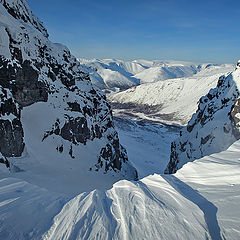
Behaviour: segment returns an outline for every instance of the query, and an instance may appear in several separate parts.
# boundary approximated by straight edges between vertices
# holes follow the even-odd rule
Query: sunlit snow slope
[[[86,71],[90,72],[90,77],[92,82],[99,87],[103,89],[108,89],[116,91],[125,89],[141,84],[154,82],[183,77],[189,77],[195,74],[203,69],[208,66],[212,66],[214,64],[200,64],[188,62],[181,61],[153,60],[154,61],[146,60],[141,60],[127,61],[112,59],[94,59],[90,60],[84,59],[79,59],[80,62],[86,70]]]
[[[24,0],[0,0],[0,54],[0,122],[1,126],[0,163],[0,239],[15,240],[42,239],[46,240],[73,239],[120,239],[211,240],[240,239],[240,156],[240,141],[236,142],[225,151],[202,158],[186,164],[172,176],[162,174],[166,166],[170,152],[170,142],[175,138],[178,131],[177,127],[127,119],[116,118],[114,124],[111,109],[103,94],[91,84],[89,76],[84,72],[89,70],[92,79],[102,87],[124,89],[142,82],[161,81],[142,85],[112,96],[113,101],[116,96],[115,106],[124,109],[116,113],[125,117],[184,124],[195,110],[200,96],[206,94],[212,86],[216,86],[217,76],[232,69],[231,65],[207,66],[185,70],[195,75],[189,78],[164,79],[182,73],[185,64],[177,62],[169,62],[138,60],[127,63],[116,60],[105,60],[97,63],[100,67],[95,70],[93,65],[82,67],[65,46],[49,42],[47,31],[39,20],[31,12]],[[123,178],[136,179],[135,168],[139,169],[140,181],[120,180]],[[237,103],[233,116],[239,121],[239,109]],[[127,161],[126,148],[134,167]],[[106,82],[100,75],[101,70],[108,78]],[[231,86],[230,76],[223,85]],[[223,106],[230,100],[221,97]],[[168,69],[174,65],[172,76]],[[147,74],[150,67],[155,74]],[[123,142],[123,147],[119,144],[119,138]],[[114,125],[120,134],[118,138]]]
[[[220,77],[215,88],[212,88],[205,96],[201,97],[198,103],[198,107],[196,113],[193,114],[191,119],[185,127],[181,131],[178,138],[171,143],[171,151],[170,160],[165,172],[166,173],[174,173],[183,166],[186,162],[195,160],[211,154],[226,150],[230,145],[240,138],[239,122],[240,122],[239,114],[240,110],[240,100],[239,96],[240,88],[240,69],[237,65],[235,71]]]
[[[173,124],[171,123],[182,125],[186,124],[190,119],[192,115],[197,109],[199,99],[208,92],[211,88],[216,87],[219,76],[233,70],[235,68],[230,64],[224,64],[226,65],[214,66],[209,66],[193,76],[192,77],[184,78],[171,79],[163,81],[159,81],[154,83],[144,84],[126,90],[118,93],[113,93],[108,96],[108,98],[112,103],[114,110],[114,115],[119,116],[130,117],[134,119],[145,119],[153,121],[158,121]]]
[[[151,175],[137,182],[132,182],[124,180],[117,183],[108,191],[95,190],[91,192],[78,195],[70,200],[59,193],[50,196],[48,192],[16,179],[4,179],[0,181],[0,218],[5,220],[1,224],[0,239],[16,239],[13,237],[18,235],[18,239],[39,238],[43,235],[45,239],[173,239],[228,239],[237,240],[240,236],[239,218],[240,214],[239,202],[240,198],[240,142],[238,141],[231,146],[227,151],[211,155],[187,164],[174,175]],[[39,220],[36,225],[35,218],[36,214]],[[20,218],[24,219],[25,224],[20,223]]]

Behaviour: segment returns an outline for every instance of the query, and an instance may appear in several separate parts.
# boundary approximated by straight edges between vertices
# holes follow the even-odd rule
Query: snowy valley
[[[107,96],[112,105],[115,115],[120,116],[124,116],[126,115],[134,119],[145,119],[151,121],[159,122],[178,125],[186,125],[190,119],[192,115],[197,109],[199,99],[203,96],[207,94],[210,89],[215,87],[220,76],[233,70],[234,66],[230,64],[221,64],[223,65],[213,66],[209,65],[190,77],[178,78],[174,79],[160,80],[154,83],[142,84],[136,87],[130,88],[124,91],[117,93],[112,92]]]
[[[128,61],[109,59],[76,59],[64,45],[52,43],[48,38],[48,34],[43,24],[32,12],[25,0],[0,0],[0,199],[0,239],[18,240],[39,239],[49,240],[70,239],[147,239],[184,240],[189,239],[236,240],[240,239],[240,133],[239,118],[240,68],[232,64],[195,63],[169,60],[138,60]]]

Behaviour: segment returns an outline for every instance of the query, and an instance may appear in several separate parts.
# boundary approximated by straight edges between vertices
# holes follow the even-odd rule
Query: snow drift
[[[1,239],[71,239],[171,239],[175,240],[196,239],[202,240],[209,239],[215,240],[228,239],[238,240],[240,235],[239,221],[240,179],[240,167],[239,160],[240,144],[238,140],[226,151],[203,158],[187,164],[174,175],[151,175],[136,182],[132,182],[124,180],[114,184],[112,188],[106,191],[96,190],[79,194],[71,199],[63,195],[50,192],[18,179],[9,178],[0,180],[0,219],[4,219],[0,224],[1,229],[0,234]]]

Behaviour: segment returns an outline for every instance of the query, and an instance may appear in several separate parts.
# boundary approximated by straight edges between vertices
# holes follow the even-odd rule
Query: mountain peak
[[[65,46],[52,43],[47,37],[47,32],[37,17],[34,16],[24,0],[0,0],[0,123],[0,151],[3,156],[8,158],[10,163],[10,171],[13,177],[16,172],[24,172],[23,178],[29,174],[38,175],[34,170],[41,171],[41,178],[34,183],[42,186],[43,179],[50,179],[45,187],[55,189],[55,182],[58,177],[62,187],[65,183],[64,191],[68,191],[68,186],[78,182],[85,182],[89,184],[81,184],[81,192],[107,186],[115,181],[124,178],[132,179],[137,178],[137,172],[128,161],[126,150],[122,146],[119,141],[118,135],[115,129],[110,105],[106,100],[106,96],[92,85],[88,74]],[[71,189],[71,193],[80,191],[77,184],[75,190]],[[6,163],[3,158],[2,163]]]
[[[48,37],[49,36],[47,31],[40,19],[34,15],[25,0],[0,0],[0,1],[7,11],[11,16],[18,20],[21,20],[26,23],[30,24],[39,31],[46,37]]]

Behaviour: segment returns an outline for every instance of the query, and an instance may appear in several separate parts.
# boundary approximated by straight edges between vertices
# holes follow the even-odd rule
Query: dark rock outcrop
[[[88,73],[86,73],[77,60],[66,47],[60,44],[54,44],[47,39],[48,35],[47,31],[40,20],[33,14],[24,0],[0,0],[0,14],[5,17],[0,19],[0,32],[1,36],[0,55],[0,152],[5,156],[18,157],[22,155],[24,148],[27,144],[24,140],[24,133],[25,131],[21,116],[21,112],[36,103],[44,103],[45,108],[41,108],[42,114],[42,122],[49,123],[44,125],[44,129],[42,133],[42,143],[51,139],[51,143],[56,150],[56,154],[68,151],[72,159],[77,158],[74,148],[83,145],[87,147],[90,142],[101,141],[95,145],[99,150],[98,156],[92,156],[95,160],[95,164],[89,163],[89,167],[94,168],[98,170],[102,168],[104,172],[108,172],[109,170],[122,171],[122,166],[128,161],[125,149],[120,145],[117,133],[114,128],[110,105],[107,103],[105,95],[97,89],[92,86]],[[130,178],[136,178],[136,170],[128,164],[129,168]],[[48,119],[45,115],[47,111],[52,113],[55,117],[54,121]],[[60,137],[63,143],[60,145],[54,141],[55,137]],[[105,163],[99,167],[99,159]]]
[[[197,111],[193,116],[185,128],[180,132],[180,137],[171,144],[171,150],[170,161],[164,173],[174,173],[186,163],[210,154],[219,152],[225,150],[235,141],[240,138],[239,125],[240,120],[239,103],[240,82],[239,67],[233,72],[226,76],[221,76],[218,81],[217,87],[210,90],[208,94],[200,99]]]
[[[13,156],[17,157],[21,156],[22,153],[24,148],[23,135],[23,130],[22,125],[20,119],[20,109],[18,105],[15,101],[10,91],[0,86],[0,151],[4,156],[9,157]]]
[[[8,60],[3,60],[3,56],[0,60],[1,69],[0,70],[0,84],[4,87],[10,89],[17,103],[22,107],[28,106],[36,102],[42,101],[46,102],[48,98],[47,87],[43,82],[38,81],[39,76],[38,71],[33,68],[30,61],[28,60],[21,62],[21,66],[14,65],[12,66],[10,65]]]

